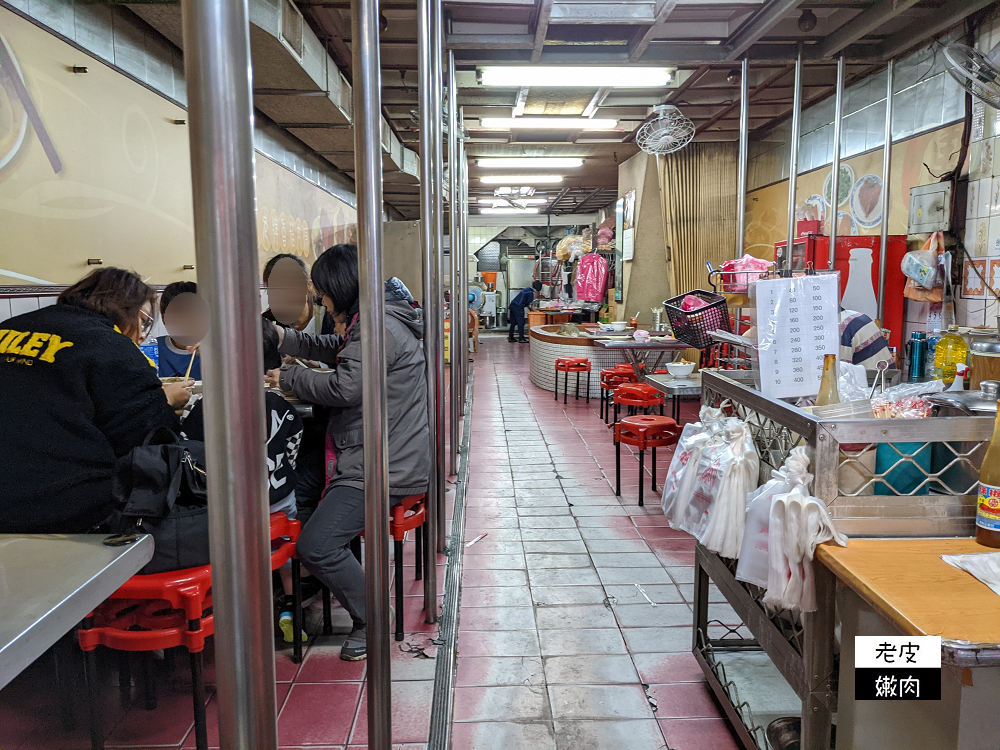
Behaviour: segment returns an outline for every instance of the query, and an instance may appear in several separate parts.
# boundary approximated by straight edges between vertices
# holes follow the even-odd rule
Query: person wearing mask
[[[531,287],[527,287],[520,291],[511,301],[509,307],[510,326],[508,337],[509,342],[515,342],[514,334],[516,325],[519,334],[517,342],[526,344],[528,340],[525,336],[524,328],[526,321],[526,314],[525,309],[531,305],[537,293],[541,291],[542,286],[541,282],[536,280]]]
[[[335,245],[318,258],[312,269],[312,282],[343,337],[310,335],[290,328],[278,329],[282,354],[336,362],[335,370],[323,372],[292,364],[268,373],[268,382],[304,400],[331,407],[327,429],[336,457],[336,466],[321,503],[303,529],[296,548],[303,565],[334,594],[353,619],[353,629],[340,651],[343,660],[366,659],[366,626],[364,571],[348,546],[365,526],[362,394],[366,379],[362,367],[357,248],[352,245]],[[422,344],[423,327],[415,310],[392,291],[386,293],[384,327],[388,437],[388,493],[393,506],[406,496],[427,493],[430,459],[424,350]]]
[[[179,428],[175,411],[188,401],[193,381],[162,385],[151,362],[137,347],[152,329],[156,293],[133,272],[109,267],[96,270],[61,293],[56,304],[0,322],[0,429],[8,438],[0,455],[0,489],[4,511],[0,516],[0,533],[82,533],[106,531],[114,510],[111,488],[116,460],[140,445],[149,432],[158,427]]]
[[[190,367],[190,378],[195,381],[202,380],[200,354],[179,343],[168,334],[157,338],[158,362],[159,376],[164,377],[183,377]],[[160,296],[160,315],[169,332],[191,327],[185,319],[191,311],[184,303],[185,298],[181,297],[168,315],[168,306],[181,294],[197,294],[197,283],[182,281],[172,283],[166,286]]]

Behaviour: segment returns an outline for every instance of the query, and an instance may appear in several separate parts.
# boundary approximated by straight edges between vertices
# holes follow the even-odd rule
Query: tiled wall
[[[553,391],[555,386],[555,360],[560,357],[569,356],[585,356],[591,361],[590,386],[590,395],[592,399],[600,397],[600,373],[602,369],[613,367],[625,360],[620,352],[592,346],[561,345],[542,341],[532,337],[530,341],[530,379],[533,384],[547,391]],[[586,373],[580,375],[580,398],[585,398]],[[573,398],[576,380],[576,374],[571,374],[569,384],[569,398]],[[559,375],[560,393],[563,388],[563,374]]]

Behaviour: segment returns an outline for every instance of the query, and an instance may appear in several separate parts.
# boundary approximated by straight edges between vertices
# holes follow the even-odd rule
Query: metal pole
[[[459,212],[459,188],[461,177],[458,161],[457,122],[457,97],[454,52],[448,51],[448,142],[449,196],[449,240],[451,307],[450,342],[450,376],[451,380],[450,407],[450,460],[451,474],[458,475],[458,448],[460,440],[460,401],[459,394],[461,386],[460,368],[462,351],[459,337],[460,329],[459,320],[466,306],[460,294],[460,244],[458,240]]]
[[[802,93],[802,51],[800,46],[796,59],[794,75],[794,88],[790,153],[789,206],[788,211],[787,242],[785,262],[785,270],[791,272],[796,223],[795,217],[799,143],[801,123]]]
[[[889,60],[887,67],[887,88],[883,162],[881,199],[880,197],[882,215],[880,241],[878,288],[877,292],[878,318],[880,322],[884,319],[884,307],[886,268],[888,249],[888,233],[890,204],[889,195],[891,160],[894,73],[894,60]]]
[[[838,60],[835,102],[831,183],[831,226],[829,236],[829,246],[828,269],[833,270],[835,266],[835,262],[838,222],[841,147],[844,81],[845,77],[845,59],[842,54]]]
[[[203,348],[206,459],[210,497],[209,530],[213,561],[213,590],[220,746],[237,750],[274,750],[277,746],[274,659],[265,455],[264,394],[259,381],[263,367],[260,336],[255,205],[248,11],[246,0],[184,0],[181,7],[187,84],[194,224],[199,290],[212,310],[209,331]]]
[[[432,118],[433,156],[432,160],[434,193],[434,251],[433,258],[435,263],[433,298],[429,301],[435,311],[433,332],[437,345],[434,360],[434,383],[436,412],[433,432],[437,472],[436,498],[437,506],[437,550],[443,554],[446,550],[446,475],[445,440],[447,420],[444,380],[443,341],[443,236],[444,232],[443,127],[443,19],[442,0],[432,0],[431,48],[432,58]]]
[[[439,355],[438,341],[435,335],[435,288],[434,223],[435,207],[434,203],[433,132],[432,121],[434,88],[432,84],[433,69],[431,45],[432,23],[432,0],[418,0],[418,77],[420,164],[420,227],[423,262],[424,344],[430,447],[429,481],[427,494],[428,532],[431,537],[426,547],[436,553],[439,540],[434,538],[438,531],[438,515],[437,490],[439,482],[435,432],[438,394],[434,386],[437,359]],[[428,560],[437,559],[428,555]]]
[[[459,163],[462,177],[460,187],[460,226],[459,235],[461,246],[463,299],[467,301],[469,292],[468,216],[469,210],[468,162],[466,153],[464,119],[464,111],[459,109]],[[469,371],[469,316],[465,315],[463,329],[464,333],[463,342],[462,388],[461,392],[462,414],[467,414],[467,391]]]
[[[353,105],[359,277],[359,295],[362,359],[365,386],[362,390],[364,463],[365,523],[365,591],[367,630],[368,747],[374,750],[390,750],[392,743],[388,537],[389,518],[386,387],[386,367],[384,343],[384,282],[382,270],[383,212],[381,127],[381,79],[379,37],[379,12],[377,0],[352,0]]]
[[[745,244],[745,223],[748,161],[749,117],[749,59],[743,58],[741,69],[741,98],[740,121],[740,134],[737,195],[737,257],[743,257]]]

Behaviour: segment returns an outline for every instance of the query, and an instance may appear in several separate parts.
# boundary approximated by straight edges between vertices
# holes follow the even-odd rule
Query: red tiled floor
[[[298,684],[293,685],[279,716],[278,723],[279,743],[283,745],[306,745],[332,742],[346,744],[354,721],[362,687],[361,682],[352,683]]]

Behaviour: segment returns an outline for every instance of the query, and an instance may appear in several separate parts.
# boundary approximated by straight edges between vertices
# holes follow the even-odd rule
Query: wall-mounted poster
[[[623,219],[623,230],[621,236],[622,253],[624,261],[632,261],[634,254],[635,208],[635,190],[630,190],[624,198]]]
[[[623,298],[623,219],[625,199],[618,199],[616,203],[616,231],[615,280],[615,302],[621,302]]]

